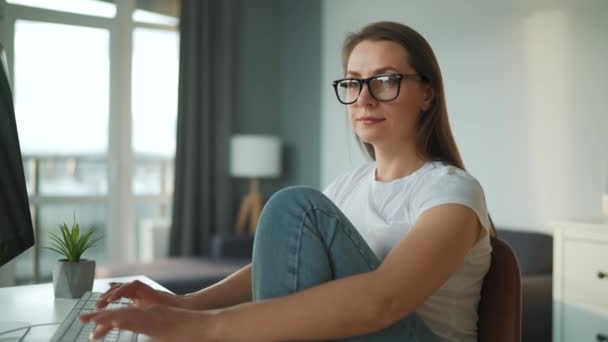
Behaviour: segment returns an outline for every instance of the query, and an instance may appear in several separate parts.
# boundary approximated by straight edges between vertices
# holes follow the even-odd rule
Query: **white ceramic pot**
[[[83,259],[78,262],[69,262],[64,259],[56,262],[53,272],[54,293],[56,298],[79,298],[86,292],[92,290],[95,273],[95,261]]]

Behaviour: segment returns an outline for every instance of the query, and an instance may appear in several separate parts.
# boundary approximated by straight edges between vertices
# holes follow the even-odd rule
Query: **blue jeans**
[[[280,191],[270,198],[263,210],[259,220],[253,251],[252,291],[254,301],[284,296],[336,279],[375,270],[381,263],[353,225],[331,200],[316,190],[304,187],[290,187]],[[365,335],[340,339],[340,341],[438,341],[437,337],[415,313],[411,313],[385,329]]]

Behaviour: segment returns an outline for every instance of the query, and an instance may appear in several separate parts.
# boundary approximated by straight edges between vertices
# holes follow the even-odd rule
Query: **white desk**
[[[30,285],[0,288],[0,323],[5,322],[16,322],[21,321],[26,322],[30,325],[50,323],[60,323],[67,315],[77,301],[77,299],[58,299],[54,298],[53,283]],[[93,292],[105,292],[109,287],[108,282],[126,282],[135,280],[139,280],[147,284],[156,289],[168,292],[171,292],[149,278],[144,276],[132,276],[130,277],[123,277],[100,279],[94,280]],[[48,341],[60,324],[47,326],[32,328],[24,341]],[[13,334],[0,335],[0,341],[18,341],[25,331],[24,329]]]

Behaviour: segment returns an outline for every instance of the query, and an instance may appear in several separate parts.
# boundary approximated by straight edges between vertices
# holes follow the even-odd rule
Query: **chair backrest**
[[[521,320],[522,294],[520,269],[517,260],[511,248],[502,240],[492,237],[491,242],[492,248],[490,268],[484,279],[481,292],[481,297],[478,310],[479,315],[478,322],[478,342],[521,342]]]

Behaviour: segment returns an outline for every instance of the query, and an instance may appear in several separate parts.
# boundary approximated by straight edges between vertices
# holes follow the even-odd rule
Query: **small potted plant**
[[[78,298],[88,291],[92,290],[95,272],[95,261],[81,258],[84,252],[97,243],[102,237],[93,238],[93,235],[96,230],[95,226],[86,232],[81,231],[74,214],[74,222],[71,228],[65,223],[59,225],[60,233],[50,233],[51,245],[47,248],[60,254],[66,258],[57,261],[53,271],[53,280],[55,297],[60,298]]]

